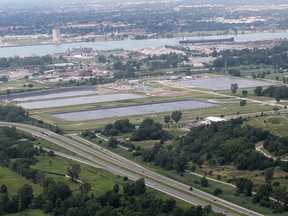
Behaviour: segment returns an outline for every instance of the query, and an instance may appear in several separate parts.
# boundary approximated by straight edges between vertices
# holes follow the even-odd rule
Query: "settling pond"
[[[151,114],[165,112],[170,112],[178,110],[187,110],[210,107],[219,106],[221,104],[200,101],[194,100],[187,101],[181,101],[167,102],[151,104],[141,105],[129,106],[125,107],[101,109],[85,111],[81,111],[61,113],[52,114],[53,117],[55,117],[70,121],[83,121],[100,119],[118,117],[123,117],[137,115]]]
[[[95,90],[92,90],[88,91],[74,91],[58,93],[53,93],[51,94],[27,97],[12,99],[15,101],[22,102],[26,101],[41,100],[45,100],[50,99],[70,97],[79,96],[83,96],[88,95],[97,94],[97,91]]]
[[[266,86],[273,85],[273,83],[271,82],[261,81],[257,80],[240,78],[222,76],[224,77],[213,77],[207,78],[193,79],[189,80],[175,81],[176,85],[177,84],[188,86],[205,89],[216,90],[226,90],[230,89],[232,83],[237,83],[239,88],[248,88],[260,86]]]
[[[68,106],[78,105],[95,103],[108,102],[124,100],[133,99],[143,98],[145,97],[140,95],[134,94],[124,93],[121,93],[117,94],[98,95],[90,96],[77,97],[69,98],[59,99],[40,101],[30,102],[26,102],[18,103],[18,106],[20,106],[26,109],[39,109],[50,108]]]

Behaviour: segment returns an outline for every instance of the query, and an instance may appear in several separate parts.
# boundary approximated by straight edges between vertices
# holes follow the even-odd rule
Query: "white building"
[[[227,121],[223,118],[215,117],[210,116],[212,117],[208,117],[204,119],[208,121],[211,122],[216,122]]]
[[[58,27],[54,28],[52,31],[53,39],[53,43],[61,43],[61,39],[60,28]]]

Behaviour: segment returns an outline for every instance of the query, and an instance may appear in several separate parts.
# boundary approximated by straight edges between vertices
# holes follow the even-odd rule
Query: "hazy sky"
[[[40,6],[55,6],[64,5],[68,3],[85,3],[94,1],[97,2],[102,2],[104,3],[108,1],[106,0],[0,0],[0,7],[4,7],[11,6],[15,7],[16,6],[25,6],[23,7],[39,5]],[[215,2],[220,3],[228,3],[232,4],[236,2],[240,3],[249,4],[258,3],[256,4],[271,3],[288,3],[288,1],[286,0],[184,0],[187,2],[191,3],[196,2],[200,2],[204,4],[215,3]],[[114,0],[116,2],[135,1],[133,2],[140,1],[144,1],[142,0]],[[109,0],[109,2],[113,1],[113,0]]]
[[[17,5],[21,6],[38,5],[49,5],[57,4],[57,5],[66,3],[77,2],[90,2],[94,0],[0,0],[0,5],[3,6],[17,6]]]

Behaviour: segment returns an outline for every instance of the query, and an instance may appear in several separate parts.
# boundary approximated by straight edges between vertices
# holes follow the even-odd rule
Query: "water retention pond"
[[[85,121],[99,119],[118,117],[122,117],[138,115],[150,114],[166,112],[170,112],[178,110],[187,110],[203,108],[209,107],[220,106],[220,104],[214,103],[195,100],[187,100],[185,101],[178,101],[168,102],[156,103],[141,105],[130,106],[101,109],[90,110],[59,113],[52,114],[53,117],[55,117],[70,121]]]

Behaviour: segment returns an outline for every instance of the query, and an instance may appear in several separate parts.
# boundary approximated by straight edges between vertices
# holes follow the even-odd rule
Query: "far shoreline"
[[[265,33],[284,33],[288,31],[288,30],[265,30],[261,31],[257,30],[259,31],[244,31],[244,33],[236,33],[238,34],[232,33],[234,34],[228,33],[224,34],[218,34],[213,31],[208,32],[204,33],[205,32],[191,35],[193,36],[185,35],[181,36],[165,37],[165,35],[143,39],[140,40],[145,40],[162,39],[173,38],[177,39],[184,38],[203,37],[203,38],[212,36],[216,36],[235,35],[233,36],[250,34]],[[138,39],[134,39],[128,38],[129,39],[115,40],[111,39],[105,40],[96,40],[92,42],[93,41],[76,41],[78,40],[72,41],[65,41],[60,43],[56,43],[50,42],[45,43],[25,44],[26,45],[18,44],[12,44],[10,45],[0,44],[0,50],[4,48],[22,47],[41,46],[47,46],[52,45],[59,46],[67,44],[76,43],[74,44],[81,43],[89,43],[93,44],[99,42],[126,41],[138,41]]]

